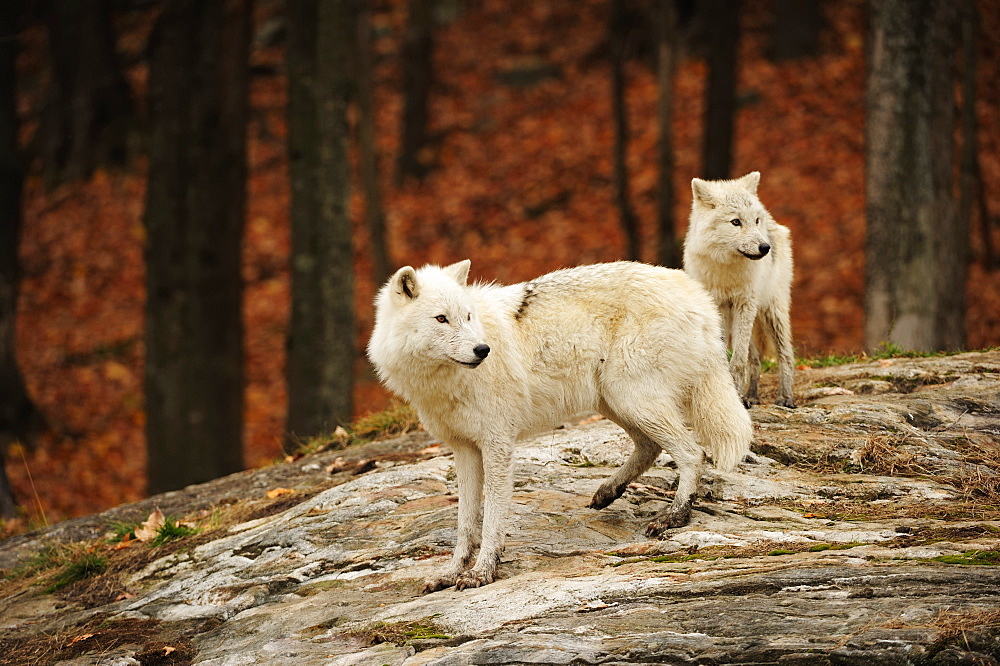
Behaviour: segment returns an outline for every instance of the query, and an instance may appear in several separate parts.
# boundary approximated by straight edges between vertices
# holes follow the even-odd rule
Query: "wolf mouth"
[[[455,358],[450,359],[457,363],[471,368],[475,368],[479,366],[485,359],[478,359],[475,361],[470,362],[460,361]]]
[[[757,254],[752,254],[745,252],[741,250],[740,253],[747,258],[753,260],[759,260],[768,255],[767,253]]]

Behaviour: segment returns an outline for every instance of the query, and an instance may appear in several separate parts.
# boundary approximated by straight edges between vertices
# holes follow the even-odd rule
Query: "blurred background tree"
[[[148,488],[152,494],[215,478],[243,469],[244,361],[241,258],[246,196],[246,129],[249,75],[250,7],[246,0],[165,0],[152,37],[150,84],[151,124],[149,174],[144,222],[147,235],[145,257],[147,276],[145,393]]]
[[[349,135],[348,106],[354,95],[358,9],[351,0],[288,0],[288,131],[291,183],[291,310],[287,348],[288,414],[285,431],[293,440],[321,435],[349,422],[352,416],[355,348],[353,271],[347,143]]]
[[[969,248],[969,226],[957,213],[954,151],[956,59],[959,43],[960,12],[956,3],[940,0],[881,0],[871,3],[869,36],[870,52],[867,95],[866,189],[867,213],[865,344],[870,350],[887,341],[906,349],[925,351],[962,349],[965,345],[965,286]]]
[[[14,518],[17,514],[17,505],[6,471],[6,452],[12,443],[32,444],[44,421],[29,396],[17,361],[15,319],[19,287],[19,272],[18,252],[22,222],[22,192],[23,172],[21,151],[18,142],[19,123],[16,108],[16,61],[18,46],[16,37],[21,3],[13,1],[0,5],[0,518]]]
[[[42,126],[37,135],[42,168],[50,185],[89,178],[96,167],[123,167],[129,159],[129,143],[135,139],[136,119],[133,103],[116,48],[116,37],[112,23],[111,0],[50,0],[44,4],[52,73],[49,95],[42,117]]]

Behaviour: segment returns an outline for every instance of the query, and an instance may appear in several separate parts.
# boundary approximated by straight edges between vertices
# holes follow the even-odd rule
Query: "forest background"
[[[372,2],[375,131],[392,266],[471,259],[475,278],[513,283],[564,266],[624,258],[629,253],[615,198],[612,70],[608,62],[608,3],[604,0],[475,0],[440,4],[434,27],[433,74],[428,121],[432,141],[419,154],[426,176],[397,182],[394,171],[401,144],[403,45],[409,10],[402,0]],[[30,395],[50,425],[32,448],[16,444],[7,450],[7,469],[14,492],[35,523],[90,513],[143,497],[145,485],[144,334],[146,228],[143,219],[148,162],[140,155],[124,169],[97,169],[89,178],[53,186],[33,170],[25,181],[16,339],[18,362]],[[771,54],[776,1],[744,1],[740,15],[732,177],[761,171],[760,197],[776,219],[792,229],[796,259],[792,328],[799,356],[855,352],[863,348],[866,203],[864,169],[867,4],[860,0],[821,1],[822,20],[815,56],[777,61]],[[290,314],[290,197],[283,1],[257,0],[253,10],[246,223],[242,254],[245,336],[244,463],[253,468],[283,456],[287,395],[285,378],[286,336]],[[1000,234],[995,211],[1000,210],[1000,4],[980,1],[975,105],[982,203],[973,225],[967,296],[967,348],[1000,345],[1000,278],[990,253]],[[658,87],[653,47],[636,30],[624,66],[625,106],[631,131],[628,146],[629,198],[639,224],[641,258],[656,261]],[[682,33],[674,83],[673,152],[674,218],[682,238],[690,205],[690,178],[703,175],[702,146],[706,80],[704,25]],[[361,351],[371,329],[375,279],[356,150],[351,152],[356,180],[351,186],[357,343],[355,415],[384,408],[390,399],[378,385]],[[18,33],[18,113],[24,147],[36,140],[52,77],[45,25],[32,24]],[[158,10],[155,3],[131,2],[113,14],[117,45],[140,116],[149,74],[147,47]]]

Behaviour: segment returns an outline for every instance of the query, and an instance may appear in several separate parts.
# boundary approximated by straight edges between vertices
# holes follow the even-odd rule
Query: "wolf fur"
[[[753,429],[727,368],[718,313],[709,293],[682,271],[629,262],[592,265],[561,270],[515,285],[468,284],[469,260],[443,267],[400,268],[376,296],[375,325],[367,351],[385,385],[413,404],[426,428],[454,451],[459,498],[457,544],[449,567],[439,576],[426,580],[425,592],[454,585],[459,589],[492,583],[504,544],[513,487],[513,448],[518,437],[557,425],[565,418],[586,411],[598,411],[627,431],[636,448],[624,465],[598,488],[589,506],[599,509],[609,505],[666,450],[677,464],[679,481],[674,500],[646,528],[650,537],[688,522],[706,450],[720,469],[732,469],[748,452]]]
[[[736,385],[747,407],[759,403],[760,353],[776,353],[778,362],[779,386],[776,404],[794,409],[793,383],[794,361],[790,316],[793,269],[792,245],[789,229],[775,222],[756,195],[761,173],[753,172],[737,180],[706,181],[696,178],[692,180],[693,201],[684,248],[684,269],[710,291],[721,312],[727,340],[732,350],[730,365]]]

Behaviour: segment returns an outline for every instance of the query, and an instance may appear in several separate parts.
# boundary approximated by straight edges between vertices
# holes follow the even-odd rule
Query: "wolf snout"
[[[473,348],[473,352],[477,358],[481,360],[486,358],[490,351],[490,347],[484,343],[480,343]]]
[[[753,254],[747,251],[741,249],[740,252],[746,257],[752,260],[757,260],[761,259],[769,253],[771,246],[766,243],[760,243],[757,248],[757,253]]]

